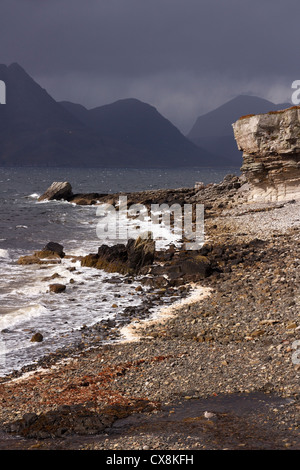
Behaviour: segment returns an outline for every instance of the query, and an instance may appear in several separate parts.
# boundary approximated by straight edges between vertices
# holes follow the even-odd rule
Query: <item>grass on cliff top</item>
[[[281,114],[285,112],[288,109],[288,110],[293,109],[300,109],[300,106],[293,106],[289,108],[287,108],[282,110],[278,110],[270,111],[266,113],[262,113],[262,114],[266,114],[270,115],[275,114]],[[255,114],[248,114],[240,117],[239,120],[241,120],[255,116]]]

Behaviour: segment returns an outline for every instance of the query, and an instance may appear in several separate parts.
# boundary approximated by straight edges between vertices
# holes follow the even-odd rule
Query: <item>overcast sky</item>
[[[68,100],[82,104],[89,108],[109,103],[123,98],[134,97],[153,105],[185,134],[189,131],[198,116],[220,105],[241,93],[264,97],[276,103],[290,101],[292,92],[291,85],[294,80],[300,79],[299,56],[300,44],[300,0],[0,0],[0,63],[7,64],[17,62],[57,100]]]

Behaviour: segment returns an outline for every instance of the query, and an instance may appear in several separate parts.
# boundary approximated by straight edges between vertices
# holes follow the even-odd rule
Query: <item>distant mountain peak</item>
[[[25,70],[19,63],[15,62],[11,63],[8,67],[8,69],[15,70],[21,70],[25,72]]]
[[[162,116],[154,107],[135,98],[125,98],[108,105],[96,107],[90,110],[81,105],[68,102],[57,103],[19,64],[15,62],[7,66],[0,66],[0,80],[4,80],[7,85],[7,104],[0,107],[0,166],[83,166],[152,168],[157,167],[206,166],[211,156],[190,141],[169,121]]]
[[[264,98],[259,97],[255,95],[244,94],[240,94],[230,99],[232,100],[227,101],[227,103],[232,102],[251,102],[249,101],[257,102],[261,101],[268,102],[272,104],[274,104],[268,100],[267,100]]]
[[[14,75],[14,76],[18,75],[19,76],[25,77],[29,80],[30,79],[33,83],[34,81],[33,79],[20,64],[16,62],[12,62],[7,68],[9,74],[10,73]],[[38,85],[37,83],[36,85]]]
[[[251,95],[244,95],[242,94],[235,97],[211,111],[198,117],[187,137],[193,141],[200,137],[218,135],[233,135],[231,126],[240,116],[248,114],[258,114],[274,110],[281,109],[282,106],[288,106],[290,105],[285,103],[277,105],[263,98]]]
[[[207,151],[219,156],[223,156],[230,160],[234,166],[242,165],[242,153],[238,150],[233,133],[232,124],[242,116],[250,114],[259,114],[291,106],[287,103],[275,104],[263,98],[251,95],[242,94],[233,98],[212,111],[198,117],[195,123],[187,136],[194,143]]]

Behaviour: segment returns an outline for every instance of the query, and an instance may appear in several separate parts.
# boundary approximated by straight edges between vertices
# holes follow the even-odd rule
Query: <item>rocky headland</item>
[[[100,246],[97,253],[89,253],[81,259],[83,266],[125,273],[129,279],[139,276],[141,292],[151,285],[150,294],[160,301],[160,314],[154,318],[147,318],[147,301],[142,316],[133,311],[131,321],[118,330],[114,342],[99,341],[85,328],[83,346],[78,349],[58,352],[42,360],[38,365],[1,380],[0,386],[1,396],[0,427],[3,431],[0,448],[37,449],[138,450],[191,449],[299,449],[300,307],[300,212],[299,161],[296,150],[283,152],[284,123],[298,118],[298,109],[280,113],[241,119],[235,127],[237,140],[244,151],[244,166],[240,177],[229,175],[220,183],[173,190],[160,190],[126,194],[129,203],[205,204],[205,244],[195,252],[172,246],[163,251],[156,251],[151,239],[131,240],[126,244],[113,247]],[[80,204],[116,203],[120,194],[72,194],[68,185],[67,200]],[[59,261],[65,254],[60,246],[48,243],[42,251],[34,254],[28,262]],[[262,132],[264,118],[270,130],[281,117],[280,132]],[[167,294],[175,301],[166,306],[162,299]],[[277,150],[266,149],[272,144]]]
[[[249,115],[243,116],[233,124],[234,134],[239,148],[243,153],[243,165],[242,170],[250,187],[248,199],[256,201],[286,201],[295,198],[299,198],[300,170],[300,107],[296,106],[290,108],[257,115]]]

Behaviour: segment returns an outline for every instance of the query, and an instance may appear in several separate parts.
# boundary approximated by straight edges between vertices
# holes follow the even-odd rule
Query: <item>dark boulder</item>
[[[195,276],[202,279],[206,278],[211,272],[211,268],[210,261],[206,257],[196,254],[198,255],[191,255],[186,257],[179,265],[183,274],[186,276]]]
[[[43,249],[42,251],[52,252],[58,254],[61,258],[64,257],[65,254],[63,250],[63,246],[61,244],[54,242],[49,242]]]
[[[65,291],[66,289],[66,285],[60,284],[50,284],[49,287],[49,291],[55,293],[61,293]]]
[[[34,334],[33,335],[31,338],[31,342],[42,342],[43,340],[43,335],[40,333],[38,332]]]
[[[117,244],[112,246],[104,245],[100,246],[97,254],[90,254],[82,258],[81,262],[82,266],[86,266],[104,270],[108,272],[118,272],[122,274],[137,274],[145,266],[151,265],[154,261],[155,249],[155,243],[149,234],[147,238],[140,237],[135,240],[133,239],[128,240],[127,244]]]
[[[126,249],[128,254],[128,260],[129,268],[135,271],[139,271],[143,266],[147,266],[152,264],[154,260],[155,252],[155,243],[150,234],[147,238],[140,237],[135,240],[132,239],[128,241]]]
[[[212,271],[212,264],[208,257],[204,256],[198,251],[181,251],[174,255],[171,261],[166,262],[162,265],[154,265],[149,272],[156,277],[166,275],[170,281],[181,280],[182,283],[202,280],[211,275]]]

